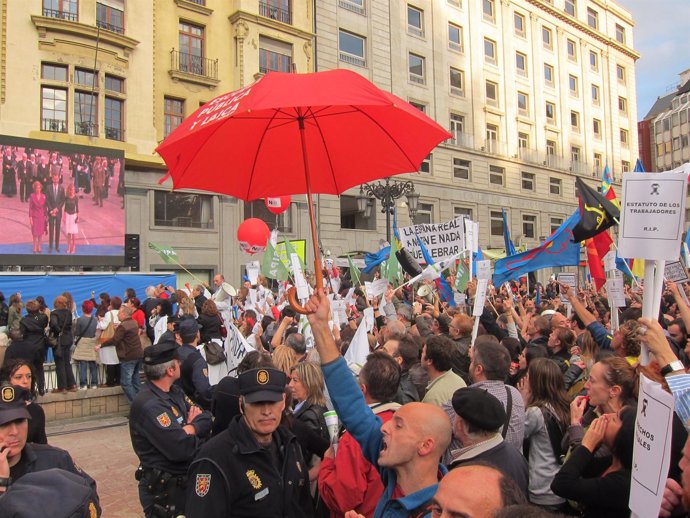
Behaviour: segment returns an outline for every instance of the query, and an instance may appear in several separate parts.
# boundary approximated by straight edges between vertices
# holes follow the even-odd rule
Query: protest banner
[[[677,283],[684,283],[689,281],[690,279],[687,274],[687,271],[684,265],[681,261],[670,261],[665,264],[664,276],[667,281],[671,281]]]
[[[640,389],[635,426],[635,436],[630,497],[629,504],[633,516],[642,517],[657,517],[663,495],[670,462],[671,432],[674,403],[672,395],[664,391],[661,385],[640,375]]]
[[[426,264],[416,238],[421,239],[435,262],[443,261],[454,255],[461,253],[465,248],[464,225],[464,217],[458,217],[444,223],[421,224],[399,228],[400,240],[402,246],[408,249],[418,263]]]
[[[569,272],[562,272],[557,274],[557,282],[563,284],[570,286],[574,293],[577,293],[578,288],[577,283],[577,274]],[[570,303],[566,296],[560,295],[561,302],[565,304],[569,304]]]
[[[235,325],[226,321],[227,336],[225,342],[225,348],[229,373],[236,376],[235,370],[247,353],[254,350],[247,341]]]

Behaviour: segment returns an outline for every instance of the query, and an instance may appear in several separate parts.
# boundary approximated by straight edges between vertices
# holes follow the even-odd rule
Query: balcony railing
[[[347,0],[339,0],[338,5],[342,8],[355,13],[365,16],[366,14],[366,10],[364,6],[364,2],[354,2]]]
[[[469,133],[455,132],[453,134],[453,138],[447,141],[450,145],[463,148],[470,149],[474,149],[474,140],[473,135]]]
[[[98,137],[98,124],[93,122],[86,121],[82,122],[75,122],[75,134],[80,135],[94,137]]]
[[[103,29],[120,34],[124,34],[124,27],[119,26],[108,23],[104,21],[98,20],[96,23],[97,27]]]
[[[42,131],[47,131],[56,132],[67,133],[67,124],[66,120],[62,119],[47,119],[43,118],[42,121]]]
[[[506,156],[506,144],[505,142],[493,139],[486,139],[484,145],[480,150],[491,154],[502,156]]]
[[[124,130],[121,128],[117,128],[105,126],[105,138],[107,139],[120,141],[124,141]]]
[[[71,13],[66,11],[43,8],[43,16],[47,17],[58,18],[70,21],[74,21],[74,22],[78,21],[78,15],[75,13]]]
[[[181,52],[174,49],[171,52],[171,69],[175,71],[187,73],[212,79],[217,80],[218,76],[217,72],[218,64],[218,60],[213,60],[199,56]]]
[[[290,10],[280,8],[276,6],[271,5],[265,2],[259,2],[259,15],[288,24],[292,24],[291,14]]]
[[[540,164],[539,156],[539,152],[537,150],[524,147],[520,147],[518,150],[518,157],[522,160],[535,164]]]
[[[340,51],[339,54],[339,60],[350,64],[362,67],[366,67],[366,61],[364,58]]]

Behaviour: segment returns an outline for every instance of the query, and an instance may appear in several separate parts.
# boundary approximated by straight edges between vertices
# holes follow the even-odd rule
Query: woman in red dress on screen
[[[41,242],[43,234],[46,232],[46,215],[45,208],[46,198],[42,191],[42,185],[39,181],[33,182],[33,192],[30,197],[29,202],[29,221],[33,238],[33,254],[41,253]]]

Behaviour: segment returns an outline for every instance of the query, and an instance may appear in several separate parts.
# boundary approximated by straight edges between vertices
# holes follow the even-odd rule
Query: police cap
[[[30,419],[31,417],[26,407],[26,401],[28,393],[25,389],[15,386],[8,385],[0,387],[0,425],[19,419]]]
[[[201,327],[194,318],[182,318],[179,323],[179,331],[176,328],[176,330],[181,336],[188,337],[190,336],[193,337]]]
[[[285,390],[287,382],[287,376],[283,371],[272,368],[260,368],[246,371],[238,376],[240,393],[244,398],[247,403],[270,402],[276,402],[282,400]]]
[[[493,431],[498,429],[505,424],[507,416],[502,403],[494,396],[489,393],[485,390],[477,387],[467,387],[456,390],[452,398],[452,405],[456,413],[464,420],[482,430],[487,431]]]
[[[147,365],[156,365],[168,362],[172,360],[176,357],[175,353],[179,348],[178,344],[173,341],[159,341],[157,344],[149,346],[144,349],[144,355],[143,362]]]

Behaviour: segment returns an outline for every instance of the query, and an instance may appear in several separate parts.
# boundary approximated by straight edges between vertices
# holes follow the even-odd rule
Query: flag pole
[[[204,281],[195,275],[185,267],[177,260],[174,257],[170,256],[165,256],[171,261],[178,266],[193,278],[203,285],[207,284],[207,281]],[[154,246],[150,246],[153,244],[149,242],[149,248],[156,250],[159,254],[160,256],[160,251],[158,251]]]

